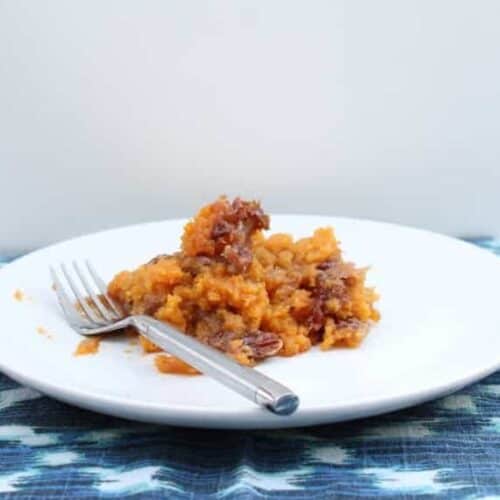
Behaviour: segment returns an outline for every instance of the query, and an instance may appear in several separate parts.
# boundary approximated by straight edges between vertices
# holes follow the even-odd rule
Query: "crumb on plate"
[[[48,339],[52,339],[53,337],[47,329],[42,326],[38,326],[36,329],[37,333],[47,338]]]
[[[98,335],[93,337],[87,338],[81,341],[78,345],[76,350],[74,354],[76,356],[91,355],[97,353],[99,349],[101,339]]]
[[[173,356],[165,354],[160,354],[155,357],[155,365],[158,371],[162,373],[166,373],[188,375],[199,375],[200,372],[188,364],[181,360]]]

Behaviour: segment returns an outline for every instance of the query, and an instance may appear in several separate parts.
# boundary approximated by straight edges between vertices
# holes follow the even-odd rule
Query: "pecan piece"
[[[202,271],[204,267],[208,266],[212,263],[212,259],[208,257],[204,256],[195,256],[193,257],[189,256],[185,256],[180,258],[180,264],[183,271],[187,272],[193,276],[197,275]]]
[[[167,295],[166,293],[148,293],[143,296],[141,307],[140,311],[136,311],[136,313],[140,312],[142,314],[153,316],[156,311],[163,305],[164,305],[166,301]]]
[[[347,319],[339,320],[336,321],[336,329],[347,329],[353,331],[353,332],[358,331],[364,331],[368,326],[367,322],[361,321],[360,319],[352,317]]]
[[[215,220],[212,227],[210,236],[214,243],[214,251],[215,255],[225,260],[231,273],[239,273],[247,270],[252,260],[251,245],[251,237],[257,230],[269,228],[269,217],[265,214],[260,206],[258,202],[247,202],[237,198],[231,203],[225,199],[222,202],[222,209]]]
[[[226,351],[228,347],[230,341],[237,337],[235,335],[233,332],[223,331],[218,331],[212,335],[207,339],[207,343],[213,347],[222,351]]]
[[[278,352],[283,347],[283,340],[275,333],[257,330],[246,335],[243,339],[244,345],[249,349],[251,357],[255,359],[261,359],[272,356]]]
[[[311,332],[319,332],[323,328],[325,323],[324,302],[323,298],[315,298],[311,309],[310,314],[306,322],[309,327]]]
[[[241,337],[242,344],[242,348],[250,358],[257,360],[272,356],[278,352],[282,348],[283,342],[278,334],[256,330]],[[209,345],[225,352],[229,351],[230,341],[241,338],[233,332],[225,331],[219,331],[210,337],[208,340]]]
[[[232,272],[243,272],[248,268],[252,261],[252,254],[249,248],[241,245],[237,245],[231,246],[227,245],[222,255],[228,263],[228,269]]]
[[[147,261],[147,265],[153,265],[166,258],[171,257],[170,255],[166,254],[160,254],[151,259],[148,263]]]

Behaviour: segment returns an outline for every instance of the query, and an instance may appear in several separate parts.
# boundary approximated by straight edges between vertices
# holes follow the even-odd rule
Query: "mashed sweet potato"
[[[365,270],[343,261],[340,249],[331,228],[317,228],[311,237],[295,241],[289,234],[274,234],[266,237],[262,231],[269,228],[269,218],[257,203],[222,197],[213,203],[202,208],[194,219],[185,226],[180,252],[170,255],[160,255],[133,271],[120,272],[109,285],[109,294],[130,314],[146,314],[168,323],[227,353],[242,364],[251,365],[264,358],[275,355],[292,356],[308,350],[317,343],[323,351],[335,346],[355,347],[362,341],[371,323],[378,321],[379,315],[373,304],[377,299],[376,291],[365,286]],[[163,358],[155,363],[161,371],[192,373],[187,365]],[[140,339],[145,352],[161,351],[145,338]]]

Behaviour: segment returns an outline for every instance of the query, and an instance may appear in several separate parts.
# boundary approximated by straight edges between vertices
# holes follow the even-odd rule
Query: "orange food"
[[[262,231],[269,228],[269,218],[257,203],[222,197],[215,202],[201,209],[195,218],[186,225],[182,239],[182,250],[172,255],[160,255],[133,271],[120,272],[108,286],[109,293],[129,314],[146,314],[166,322],[206,343],[223,351],[244,365],[252,365],[264,358],[276,355],[291,356],[306,351],[317,343],[324,350],[334,346],[356,347],[362,341],[372,323],[378,321],[379,315],[373,304],[378,298],[374,290],[365,286],[365,270],[343,261],[340,248],[331,228],[318,228],[311,237],[294,241],[289,234],[274,234],[266,238]],[[159,348],[146,339],[140,338],[145,352],[159,352]],[[165,372],[175,363],[160,361]]]
[[[96,354],[99,349],[101,338],[97,336],[93,336],[85,339],[81,341],[78,345],[74,355],[77,356]]]
[[[163,354],[155,356],[155,364],[158,370],[163,373],[172,373],[186,375],[196,375],[200,373],[197,370],[181,360],[175,357]]]

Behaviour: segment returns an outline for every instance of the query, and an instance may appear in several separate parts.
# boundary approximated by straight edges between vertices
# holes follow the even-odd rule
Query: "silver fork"
[[[250,400],[278,415],[289,415],[298,408],[299,398],[288,388],[258,371],[241,365],[221,352],[151,317],[143,315],[126,316],[118,304],[109,297],[106,284],[99,276],[89,261],[83,266],[74,261],[72,265],[73,272],[64,264],[60,265],[61,272],[74,296],[74,298],[67,292],[59,275],[52,266],[50,271],[59,303],[68,322],[80,335],[89,336],[118,330],[128,326],[133,326],[143,335],[170,354],[179,358]],[[76,304],[81,308],[81,312],[77,309]]]

